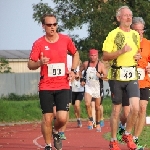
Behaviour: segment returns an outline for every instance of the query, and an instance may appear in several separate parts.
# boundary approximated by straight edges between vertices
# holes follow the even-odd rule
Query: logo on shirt
[[[49,50],[51,49],[47,46],[45,46],[45,50]]]

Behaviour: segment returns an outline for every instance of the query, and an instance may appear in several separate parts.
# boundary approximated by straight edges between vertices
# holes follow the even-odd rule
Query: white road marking
[[[40,148],[46,148],[44,147],[37,142],[37,141],[44,136],[41,136],[43,135],[39,136],[33,140],[34,145],[35,145]],[[67,129],[69,130],[65,130],[68,131],[75,130],[73,129]],[[77,127],[76,129],[78,129]]]
[[[45,148],[36,141],[44,136],[42,136],[42,135],[38,137],[33,140],[33,142],[36,146],[40,148]]]

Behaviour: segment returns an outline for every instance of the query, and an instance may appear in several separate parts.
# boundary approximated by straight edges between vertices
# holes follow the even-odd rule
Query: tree
[[[61,22],[61,25],[59,27],[59,31],[69,30],[71,31],[75,29],[73,28],[82,28],[84,24],[88,25],[87,31],[89,36],[83,39],[78,38],[78,35],[74,35],[72,36],[79,50],[88,50],[91,48],[95,48],[101,51],[103,42],[105,39],[108,33],[113,29],[117,27],[117,22],[115,18],[116,9],[120,6],[127,5],[132,9],[134,16],[141,16],[145,20],[147,29],[146,36],[150,38],[150,32],[148,29],[150,26],[150,2],[147,0],[93,0],[95,1],[87,0],[53,0],[53,1],[56,5],[54,9],[53,9],[41,0],[41,2],[37,4],[33,4],[33,19],[39,23],[40,23],[40,19],[43,14],[48,13],[55,13],[58,19],[58,22]]]
[[[9,66],[9,62],[4,58],[0,58],[0,73],[10,73],[11,72],[11,68]]]

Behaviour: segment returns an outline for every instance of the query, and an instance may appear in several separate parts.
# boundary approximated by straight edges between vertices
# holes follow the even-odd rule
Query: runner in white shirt
[[[91,107],[91,101],[92,97],[95,98],[96,116],[96,131],[99,132],[101,131],[100,122],[100,106],[101,100],[100,85],[101,87],[100,82],[101,78],[103,78],[101,75],[103,74],[104,78],[106,76],[106,71],[103,63],[101,63],[98,59],[98,50],[92,49],[89,52],[89,61],[85,61],[81,67],[80,66],[80,71],[86,70],[83,76],[84,78],[85,76],[85,95],[84,93],[85,103],[89,119],[88,124],[88,130],[93,129],[93,119]]]
[[[74,112],[77,119],[77,125],[78,127],[82,127],[82,124],[80,118],[80,103],[83,99],[84,93],[84,86],[81,86],[80,78],[75,79],[77,78],[75,78],[72,83],[72,104],[74,107]],[[79,70],[79,65],[76,70],[78,74]]]
[[[59,133],[61,140],[66,140],[66,138],[65,133],[64,133],[66,129],[67,123],[69,120],[69,110],[68,112],[68,119],[66,123],[59,131]],[[67,55],[67,67],[69,71],[71,71],[72,63],[72,56],[68,54]],[[72,84],[71,86],[71,81],[69,82],[70,88],[70,96],[69,101],[70,99],[69,104],[69,109],[71,104],[72,98],[72,86],[71,88]]]

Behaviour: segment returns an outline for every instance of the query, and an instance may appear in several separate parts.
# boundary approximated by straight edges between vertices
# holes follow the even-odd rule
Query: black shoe
[[[54,148],[57,150],[62,150],[62,142],[60,138],[60,135],[58,134],[53,133],[54,144]]]
[[[45,149],[43,150],[52,150],[52,147],[50,146],[45,146]]]

